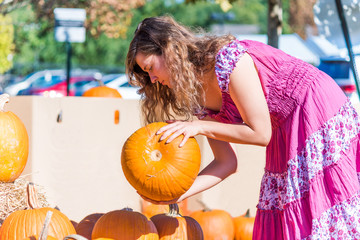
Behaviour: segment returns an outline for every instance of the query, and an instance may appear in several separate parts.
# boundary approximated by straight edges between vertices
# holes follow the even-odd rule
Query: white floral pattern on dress
[[[217,76],[218,83],[222,92],[228,92],[228,87],[230,79],[229,77],[241,56],[246,52],[246,50],[241,44],[238,40],[233,40],[227,45],[220,49],[216,57],[215,71]]]
[[[312,234],[306,238],[303,239],[308,240],[320,240],[324,239],[335,240],[353,240],[360,239],[360,195],[356,193],[356,195],[330,208],[325,212],[317,219],[313,219],[312,224]]]
[[[283,173],[273,173],[266,171],[262,180],[258,208],[264,210],[284,210],[286,205],[304,196],[309,192],[310,182],[316,175],[322,173],[325,168],[337,162],[341,156],[341,152],[349,149],[350,140],[360,133],[360,121],[355,110],[349,101],[342,106],[337,115],[329,120],[316,132],[309,137],[303,150],[293,159],[289,160],[288,165],[288,171]]]

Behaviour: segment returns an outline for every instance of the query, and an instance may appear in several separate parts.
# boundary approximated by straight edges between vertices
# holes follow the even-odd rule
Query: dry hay
[[[30,182],[26,180],[25,176],[21,176],[11,183],[0,182],[0,226],[1,226],[6,217],[15,211],[27,209],[28,205],[27,204],[27,184]],[[48,207],[49,203],[47,202],[45,194],[42,187],[37,185],[37,196],[41,207]]]

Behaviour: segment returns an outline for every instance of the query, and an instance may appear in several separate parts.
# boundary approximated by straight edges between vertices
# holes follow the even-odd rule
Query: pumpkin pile
[[[179,145],[182,139],[178,137],[169,143],[165,143],[167,140],[159,141],[161,134],[155,134],[159,129],[168,124],[164,122],[156,122],[147,125],[137,130],[128,138],[122,148],[121,161],[123,171],[127,180],[137,191],[140,195],[156,201],[168,201],[179,197],[187,191],[193,183],[200,169],[201,158],[199,145],[194,137],[188,139],[184,146],[180,148]]]
[[[0,95],[0,161],[0,240],[65,240],[69,239],[86,240],[168,240],[176,239],[189,240],[205,240],[219,239],[238,240],[251,239],[253,229],[254,219],[249,217],[249,212],[245,215],[233,219],[227,211],[216,209],[210,209],[203,204],[203,210],[189,212],[187,206],[187,199],[179,204],[161,205],[156,205],[143,200],[141,212],[136,212],[129,208],[102,213],[92,213],[78,223],[70,220],[65,214],[54,208],[49,208],[44,195],[38,193],[36,186],[19,177],[26,165],[29,147],[29,141],[25,126],[15,114],[4,111],[4,104],[9,101],[9,95]],[[121,163],[124,174],[127,180],[137,191],[140,195],[155,201],[168,201],[178,198],[190,188],[198,174],[200,168],[201,158],[199,145],[194,137],[188,139],[185,145],[180,148],[181,136],[169,143],[165,143],[167,139],[159,141],[161,135],[156,134],[159,129],[168,124],[163,122],[156,122],[147,125],[134,132],[126,141],[122,148]]]
[[[30,183],[27,186],[27,200],[28,208],[23,210],[14,211],[5,219],[0,229],[0,240],[36,238],[42,234],[42,229],[44,225],[45,219],[48,212],[52,213],[51,221],[49,221],[48,232],[49,239],[51,239],[50,237],[57,239],[63,239],[68,235],[76,233],[75,229],[69,218],[58,210],[54,208],[46,207],[41,207],[38,201],[36,192],[36,188],[34,184]]]
[[[72,239],[80,239],[79,236],[95,240],[105,239],[118,240],[171,240],[175,239],[188,240],[202,240],[204,239],[201,227],[196,220],[188,216],[182,216],[179,212],[179,208],[177,204],[170,204],[168,212],[156,214],[150,218],[147,217],[142,213],[134,211],[130,208],[125,208],[120,210],[116,210],[103,214],[90,214],[80,221],[78,226],[76,229],[78,235],[72,235]],[[87,229],[86,230],[84,225],[79,229],[80,224],[87,222]]]
[[[12,212],[25,209],[27,205],[26,192],[27,186],[27,182],[24,177],[20,177],[26,165],[28,159],[29,145],[29,139],[26,128],[20,118],[15,114],[13,112],[4,110],[5,106],[9,101],[9,94],[1,94],[0,99],[0,170],[0,227],[2,223]],[[39,204],[42,206],[48,206],[44,193],[39,191],[36,196],[39,200]]]

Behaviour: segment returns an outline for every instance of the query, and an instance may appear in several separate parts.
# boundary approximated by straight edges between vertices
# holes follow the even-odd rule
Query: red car
[[[62,79],[61,81],[50,86],[43,86],[45,87],[40,86],[36,87],[37,86],[32,86],[28,91],[29,96],[30,95],[38,95],[48,97],[58,97],[67,96],[67,83],[66,79]],[[70,81],[69,96],[77,96],[76,89],[82,86],[83,85],[95,80],[93,76],[75,76],[70,78]]]

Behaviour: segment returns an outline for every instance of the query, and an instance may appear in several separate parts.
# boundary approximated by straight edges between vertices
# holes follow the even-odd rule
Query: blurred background
[[[79,96],[86,90],[94,86],[94,74],[100,72],[107,84],[112,83],[112,87],[117,88],[125,98],[139,99],[135,89],[128,85],[124,73],[124,62],[130,40],[137,25],[143,18],[168,14],[184,24],[195,28],[199,27],[214,34],[233,34],[240,39],[248,38],[264,42],[279,48],[318,67],[331,75],[354,101],[358,100],[355,81],[351,69],[351,64],[335,7],[335,1],[297,0],[151,0],[125,0],[121,1],[103,0],[58,0],[48,1],[26,0],[0,0],[0,92],[6,92],[13,96],[20,95],[38,95],[50,97]],[[84,42],[71,42],[71,54],[69,58],[69,43],[55,40],[56,23],[54,13],[54,8],[77,8],[86,10],[86,18],[83,24],[85,31]],[[355,0],[343,0],[344,8],[347,12],[348,26],[354,45],[353,49],[355,56],[359,55],[360,28],[356,27],[360,4]],[[71,77],[68,91],[66,80]],[[70,77],[66,74],[70,70]]]
[[[215,35],[231,33],[239,39],[250,39],[259,41],[280,49],[317,67],[333,77],[349,98],[359,106],[359,98],[356,73],[360,65],[360,0],[86,0],[0,0],[0,93],[5,92],[12,96],[8,109],[13,110],[24,122],[30,137],[29,159],[23,176],[30,176],[33,182],[44,186],[50,200],[62,209],[72,220],[79,220],[89,213],[110,211],[121,206],[129,206],[140,210],[139,196],[124,178],[119,161],[122,146],[128,136],[141,126],[137,88],[129,85],[124,65],[128,47],[138,23],[148,16],[171,15],[178,21],[192,28],[200,28]],[[242,215],[249,208],[255,214],[265,158],[265,148],[239,145],[235,146],[240,160],[241,170],[213,188],[188,200],[189,211],[201,208],[196,200],[201,199],[211,207],[226,209],[234,216]],[[99,79],[106,85],[119,91],[123,99],[80,98],[85,91],[98,85]],[[203,166],[214,157],[205,139],[199,137]],[[62,30],[75,27],[77,31],[65,34]],[[344,13],[344,19],[339,18],[339,12]],[[234,192],[233,186],[240,190]]]

